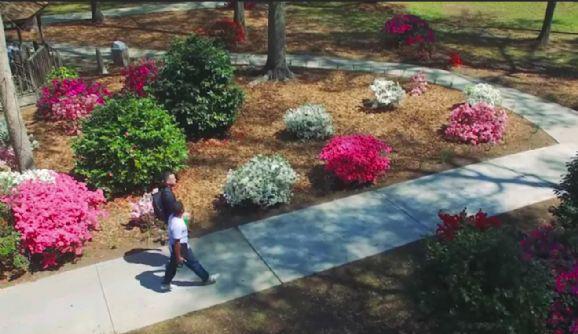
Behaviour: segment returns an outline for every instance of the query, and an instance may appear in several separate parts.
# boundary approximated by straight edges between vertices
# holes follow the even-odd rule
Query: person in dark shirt
[[[168,224],[168,220],[171,215],[176,215],[178,212],[177,205],[177,201],[175,196],[172,190],[176,184],[177,180],[175,174],[170,172],[165,172],[162,176],[162,186],[159,190],[161,193],[161,200],[164,212],[165,218],[165,224]]]

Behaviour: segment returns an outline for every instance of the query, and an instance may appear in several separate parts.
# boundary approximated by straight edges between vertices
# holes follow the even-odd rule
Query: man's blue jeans
[[[194,255],[191,249],[186,245],[188,244],[181,243],[181,255],[184,259],[184,264],[198,276],[205,283],[209,278],[209,274],[203,267]],[[169,284],[172,280],[176,274],[178,265],[176,256],[171,248],[171,257],[169,262],[166,267],[164,279],[162,284]]]

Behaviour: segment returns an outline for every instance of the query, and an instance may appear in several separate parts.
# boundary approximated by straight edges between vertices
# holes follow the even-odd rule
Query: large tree
[[[15,87],[9,62],[3,22],[0,14],[0,86],[1,102],[4,113],[11,142],[17,161],[19,170],[22,171],[29,169],[34,168],[34,164],[31,144],[21,115]]]
[[[246,32],[245,15],[244,1],[235,0],[233,1],[234,13],[234,21],[241,26],[244,32]]]
[[[263,70],[266,72],[270,80],[284,80],[292,78],[294,76],[287,65],[286,58],[286,43],[285,20],[285,2],[270,1],[268,7],[268,46],[267,61]]]
[[[546,6],[546,11],[541,31],[537,40],[540,47],[544,47],[548,44],[554,12],[556,5],[557,1],[548,1],[547,8]]]
[[[91,15],[91,17],[92,23],[96,23],[100,24],[104,21],[104,17],[99,7],[100,7],[97,0],[90,0],[92,17]]]

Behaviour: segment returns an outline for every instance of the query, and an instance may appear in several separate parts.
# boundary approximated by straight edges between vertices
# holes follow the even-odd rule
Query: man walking
[[[219,276],[219,274],[210,275],[203,267],[194,255],[188,244],[188,229],[183,218],[184,212],[184,207],[181,201],[176,201],[174,208],[176,213],[170,216],[168,226],[169,245],[171,253],[170,261],[166,267],[164,279],[161,285],[161,290],[166,291],[170,290],[170,284],[176,273],[177,267],[183,264],[195,273],[201,279],[204,284],[213,284]]]

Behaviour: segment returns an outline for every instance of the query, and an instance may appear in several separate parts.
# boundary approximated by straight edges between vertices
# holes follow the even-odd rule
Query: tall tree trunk
[[[244,5],[244,1],[234,0],[233,4],[234,8],[234,21],[240,25],[245,33],[246,33],[245,14]]]
[[[104,21],[104,17],[100,9],[98,4],[98,0],[92,0],[90,1],[91,7],[92,19],[92,23],[99,24],[103,22]]]
[[[548,1],[545,15],[541,31],[537,40],[539,47],[544,47],[548,45],[549,39],[553,17],[554,12],[556,5],[557,1]]]
[[[19,170],[22,171],[29,169],[34,168],[34,164],[31,144],[21,115],[9,62],[3,22],[0,16],[0,88],[2,108],[5,114],[6,121],[12,147],[13,147],[17,161]]]
[[[266,72],[270,80],[286,80],[292,78],[294,75],[289,68],[286,61],[286,44],[285,21],[285,2],[270,1],[268,7],[268,48],[267,61],[263,70]]]

